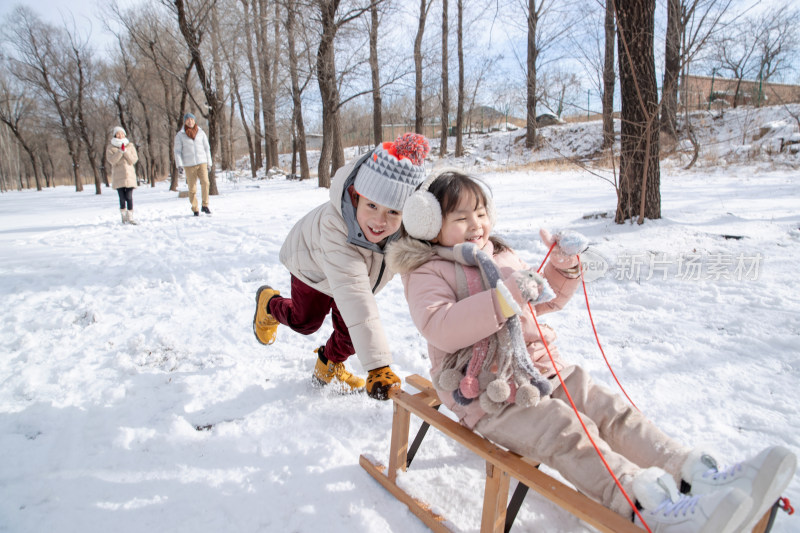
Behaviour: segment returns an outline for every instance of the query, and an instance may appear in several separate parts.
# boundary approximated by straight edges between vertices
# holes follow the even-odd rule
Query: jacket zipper
[[[373,288],[372,289],[372,293],[374,294],[382,278],[385,268],[385,261],[382,259],[381,267],[379,273],[379,275],[375,284]]]

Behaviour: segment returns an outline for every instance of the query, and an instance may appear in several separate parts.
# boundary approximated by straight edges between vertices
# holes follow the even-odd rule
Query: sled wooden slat
[[[539,470],[535,464],[512,452],[504,450],[436,410],[439,401],[429,381],[416,374],[405,379],[407,383],[421,391],[413,395],[399,388],[393,389],[388,393],[394,404],[393,429],[388,472],[362,455],[360,461],[361,466],[402,502],[433,531],[448,531],[443,518],[431,512],[428,505],[413,498],[396,484],[397,469],[405,472],[410,421],[410,414],[413,414],[483,458],[486,462],[486,477],[481,525],[481,533],[499,533],[504,531],[510,479],[514,478],[563,508],[601,531],[611,533],[639,533],[643,531],[626,519]]]
[[[393,495],[403,503],[435,533],[447,533],[450,531],[444,524],[444,518],[431,511],[428,505],[414,498],[398,487],[394,481],[390,481],[389,478],[384,471],[386,467],[374,463],[361,454],[359,461],[360,465]]]

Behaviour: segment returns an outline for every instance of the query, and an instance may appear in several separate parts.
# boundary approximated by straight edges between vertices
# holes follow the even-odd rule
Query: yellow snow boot
[[[255,336],[260,343],[264,345],[270,345],[275,341],[279,322],[267,311],[267,304],[272,297],[280,294],[280,292],[268,286],[263,286],[258,289],[256,296],[256,308],[253,320],[253,331]]]
[[[322,346],[314,350],[318,355],[313,374],[313,379],[318,385],[323,386],[333,383],[335,383],[349,392],[356,392],[362,390],[365,385],[365,381],[361,378],[353,374],[346,370],[344,363],[335,363],[326,359],[323,362],[324,352],[324,347]]]

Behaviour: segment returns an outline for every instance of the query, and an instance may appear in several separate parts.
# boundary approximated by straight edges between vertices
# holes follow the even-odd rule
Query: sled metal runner
[[[360,456],[360,465],[393,495],[403,503],[434,532],[449,532],[445,517],[434,513],[429,505],[411,496],[397,485],[397,470],[406,471],[430,425],[486,460],[486,475],[480,533],[497,533],[510,531],[517,513],[529,489],[538,493],[600,531],[608,533],[640,533],[644,531],[627,519],[580,493],[571,487],[539,470],[536,463],[496,445],[439,412],[440,401],[430,382],[417,374],[406,377],[407,383],[420,391],[414,395],[399,388],[390,389],[389,395],[394,405],[389,461],[388,467],[375,462],[363,455]],[[776,510],[774,506],[753,529],[753,533],[766,533],[771,527]],[[409,448],[410,417],[411,413],[424,421],[413,443]],[[508,506],[510,482],[511,477],[519,482]]]

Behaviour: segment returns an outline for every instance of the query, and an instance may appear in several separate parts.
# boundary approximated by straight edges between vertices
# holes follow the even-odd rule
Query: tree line
[[[614,0],[146,0],[126,9],[111,1],[98,16],[115,45],[101,54],[90,45],[90,37],[72,20],[56,26],[21,4],[7,16],[0,34],[0,183],[3,189],[52,186],[67,176],[80,192],[89,175],[99,195],[108,183],[104,147],[112,127],[120,124],[138,144],[140,180],[153,184],[169,175],[173,191],[178,185],[172,148],[185,111],[204,118],[216,170],[230,170],[245,153],[254,178],[259,169],[278,166],[279,152],[292,152],[290,172],[305,180],[312,176],[307,151],[310,130],[323,134],[316,174],[320,186],[329,187],[332,173],[344,163],[344,138],[357,130],[368,131],[368,144],[382,143],[385,124],[403,123],[422,133],[426,122],[439,122],[440,154],[446,154],[448,134],[454,136],[454,156],[464,155],[463,136],[471,131],[471,115],[480,105],[525,116],[524,146],[534,151],[541,141],[536,118],[542,112],[588,111],[583,98],[587,86],[601,96],[605,150],[619,138],[619,176],[613,179],[618,195],[617,221],[660,217],[658,150],[665,142],[692,137],[690,122],[678,120],[680,78],[694,72],[782,81],[797,73],[793,61],[800,46],[798,9],[790,3],[774,10],[735,0],[678,0],[625,2]],[[614,96],[618,91],[621,127],[614,133]],[[218,193],[214,169],[210,169],[211,194]]]

